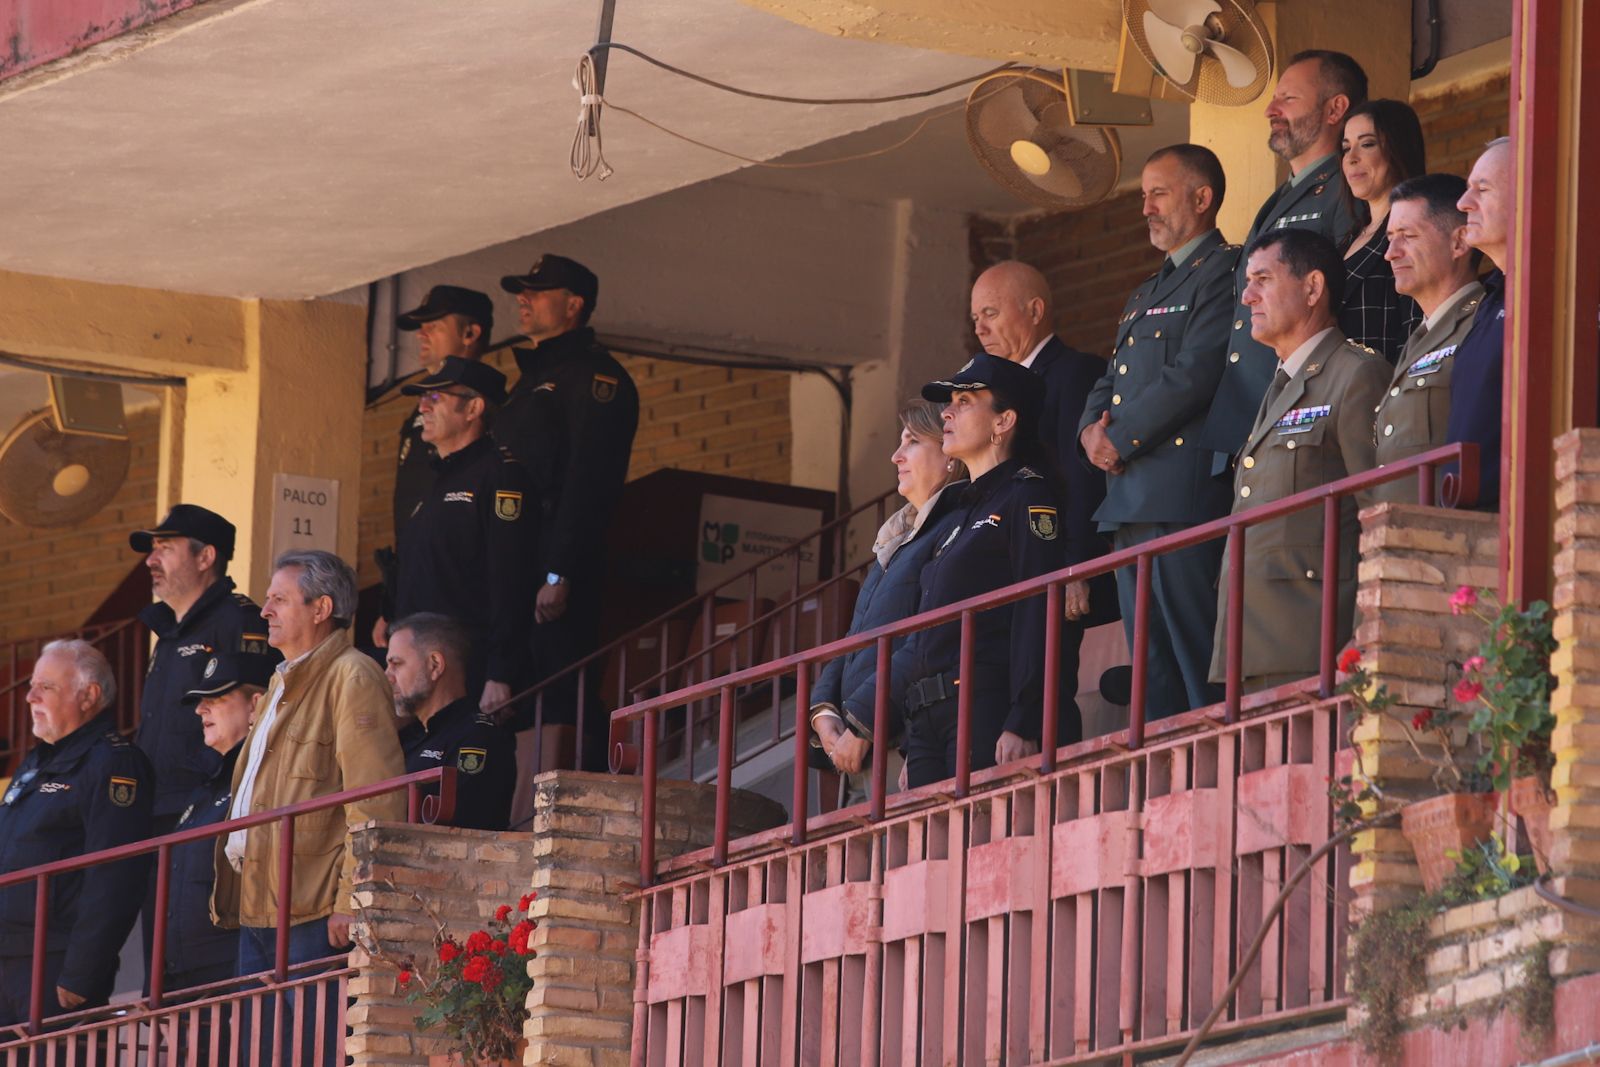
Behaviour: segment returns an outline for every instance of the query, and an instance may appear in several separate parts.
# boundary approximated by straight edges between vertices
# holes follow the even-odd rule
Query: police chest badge
[[[134,803],[137,789],[137,780],[133,778],[117,776],[111,776],[109,783],[109,798],[114,805],[121,807],[129,807]]]
[[[402,465],[406,463],[412,446],[412,441],[410,437],[404,437],[402,441],[398,459],[398,463]]]
[[[522,511],[523,501],[523,493],[515,491],[496,491],[495,498],[495,513],[498,518],[510,522],[519,519]]]
[[[618,379],[600,374],[595,374],[592,383],[592,394],[595,400],[600,403],[607,403],[614,399],[617,391]]]
[[[1045,541],[1052,541],[1056,539],[1058,532],[1057,510],[1052,507],[1029,507],[1028,512],[1029,526],[1034,535]]]
[[[464,774],[474,775],[482,771],[486,763],[486,749],[480,748],[468,748],[464,747],[459,750],[457,758],[457,769]]]
[[[203,679],[210,679],[216,672],[218,665],[218,661],[216,657],[212,657],[208,661],[202,673]]]

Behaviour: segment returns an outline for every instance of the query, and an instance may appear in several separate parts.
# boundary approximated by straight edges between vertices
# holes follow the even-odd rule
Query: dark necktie
[[[1171,256],[1164,257],[1158,278],[1158,284],[1165,281],[1173,272],[1176,268]]]
[[[1266,394],[1263,410],[1267,410],[1271,408],[1289,382],[1290,377],[1281,366],[1277,370]]]

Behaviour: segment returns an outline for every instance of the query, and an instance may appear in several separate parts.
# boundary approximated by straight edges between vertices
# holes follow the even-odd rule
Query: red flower
[[[1434,716],[1434,711],[1431,709],[1423,709],[1415,714],[1411,721],[1411,726],[1414,731],[1421,731],[1429,727]]]
[[[1361,657],[1361,650],[1354,647],[1346,649],[1341,655],[1337,665],[1339,671],[1347,674],[1352,672],[1358,667]]]
[[[510,946],[518,955],[530,955],[531,951],[528,945],[529,940],[537,924],[528,920],[522,920],[510,933]]]
[[[501,955],[506,951],[507,945],[507,941],[496,939],[490,942],[489,951],[495,955]]]
[[[1450,598],[1450,604],[1453,615],[1462,615],[1478,603],[1478,595],[1476,589],[1468,585],[1461,585]]]
[[[401,968],[398,973],[397,978],[398,986],[405,987],[412,981],[413,973],[409,968]]]
[[[1484,689],[1483,684],[1478,682],[1463,679],[1456,683],[1453,689],[1453,695],[1459,703],[1470,703],[1478,698]]]
[[[483,982],[493,968],[493,963],[485,956],[477,955],[469,958],[462,971],[462,979],[469,982]]]
[[[439,960],[443,963],[449,963],[458,957],[461,953],[461,947],[451,940],[447,940],[440,944],[438,951]]]
[[[511,911],[510,905],[501,904],[496,910],[494,914],[495,921],[500,922],[506,921]]]
[[[491,937],[486,931],[478,930],[469,935],[465,943],[465,950],[471,954],[478,954],[487,950],[491,942]]]
[[[533,901],[537,899],[538,893],[535,891],[522,896],[519,901],[517,910],[521,912],[526,912]]]

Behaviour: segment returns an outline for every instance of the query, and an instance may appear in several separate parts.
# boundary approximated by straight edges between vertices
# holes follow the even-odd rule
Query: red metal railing
[[[1440,467],[1460,466],[1445,482],[1451,503],[1476,499],[1476,453],[1458,443],[899,622],[630,705],[613,713],[613,725],[642,723],[641,883],[646,906],[634,1043],[634,1063],[753,1063],[765,1047],[783,1062],[915,1062],[916,1035],[942,1034],[941,1057],[1004,1062],[1128,1051],[1196,1026],[1222,982],[1194,986],[1193,967],[1211,959],[1182,928],[1195,903],[1164,911],[1169,929],[1140,941],[1138,899],[1176,892],[1171,875],[1181,874],[1186,895],[1200,870],[1228,871],[1225,889],[1259,868],[1259,895],[1212,891],[1210,937],[1228,937],[1220,968],[1254,933],[1291,862],[1327,840],[1330,815],[1325,789],[1337,743],[1333,706],[1340,572],[1340,516],[1348,497],[1382,483],[1414,475],[1421,503],[1431,504]],[[972,677],[975,614],[1042,593],[1047,599],[1041,752],[1028,760],[974,774],[970,761],[971,687],[959,688],[955,778],[887,799],[887,746],[875,744],[867,803],[807,821],[807,775],[796,773],[790,826],[729,842],[734,695],[737,689],[792,675],[797,709],[807,708],[812,669],[837,656],[873,646],[877,654],[876,737],[888,737],[888,666],[893,639],[939,624],[960,621],[960,677]],[[1245,547],[1250,527],[1321,506],[1325,530],[1316,707],[1240,720]],[[1154,555],[1225,537],[1229,557],[1225,702],[1161,722],[1148,749],[1144,702],[1151,562]],[[1133,696],[1127,730],[1057,751],[1056,662],[1064,583],[1135,566]],[[657,867],[654,854],[659,721],[664,712],[714,696],[720,708],[716,816],[712,847]],[[1337,923],[1324,908],[1309,928],[1283,919],[1277,948],[1266,953],[1258,996],[1248,983],[1233,1007],[1234,1023],[1338,1005]],[[937,917],[944,942],[921,962],[943,994],[931,1000],[885,984],[883,945],[932,935]],[[1240,808],[1194,857],[1171,867],[1151,860],[1152,842],[1188,833]],[[1027,806],[1029,829],[991,816],[995,835],[1032,840],[972,856],[990,837],[962,827],[1009,796]],[[1214,797],[1141,841],[1135,833],[1169,788],[1173,791],[1211,790]],[[921,855],[944,866],[892,878],[894,829],[920,820]],[[1141,960],[1184,945],[1192,958],[1181,966],[1160,956],[1166,985],[1141,985]],[[807,926],[812,911],[793,905],[814,888],[838,890],[816,902],[824,933]],[[795,767],[804,768],[810,728],[796,726]],[[892,910],[910,910],[902,938],[887,935]],[[1109,927],[1099,919],[1118,880],[1124,882]],[[1111,987],[1122,990],[1115,1013],[1096,999]],[[982,919],[1007,924],[977,937],[969,924]],[[764,992],[741,983],[779,981]],[[1040,777],[1016,786],[1017,772]],[[1153,890],[1135,878],[1162,879]],[[1074,800],[1063,782],[1080,783]]]
[[[49,882],[56,876],[155,853],[157,865],[149,992],[145,1003],[152,1013],[162,1009],[169,991],[165,989],[166,919],[173,847],[275,823],[278,828],[278,892],[274,967],[270,973],[270,985],[277,988],[290,982],[289,945],[294,859],[294,821],[296,817],[405,789],[409,821],[448,820],[455,806],[455,768],[443,767],[416,772],[264,812],[181,831],[27,869],[0,875],[0,890],[32,882],[36,890],[30,1006],[26,1034],[38,1039],[43,1027],[44,972],[49,914]],[[51,1018],[53,1027],[65,1021],[75,1022],[73,1029],[52,1035],[52,1040],[77,1042],[84,1026],[99,1033],[120,1023],[92,1021],[109,1009],[104,1008]],[[237,1001],[249,995],[247,991],[225,995],[221,999]],[[438,782],[438,794],[424,796],[422,789]],[[275,1013],[275,1028],[282,1026],[282,1011]],[[273,1048],[285,1047],[275,1038]],[[268,993],[282,993],[270,987]]]
[[[147,659],[149,630],[136,619],[129,619],[51,636],[25,638],[0,644],[0,661],[4,684],[0,686],[0,719],[4,724],[5,735],[0,738],[0,765],[10,770],[34,744],[26,699],[32,667],[44,645],[54,640],[79,639],[87,641],[105,654],[112,667],[117,687],[116,713],[118,729],[128,733],[136,725]]]

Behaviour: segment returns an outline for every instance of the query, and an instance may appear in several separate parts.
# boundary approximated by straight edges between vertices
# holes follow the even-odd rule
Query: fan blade
[[[1255,82],[1258,72],[1253,62],[1241,51],[1219,41],[1213,40],[1207,43],[1207,49],[1222,65],[1228,84],[1235,88],[1244,88]]]
[[[1002,150],[1018,139],[1032,139],[1038,131],[1038,120],[1032,110],[1028,107],[1018,84],[1013,84],[984,97],[978,104],[975,125],[985,142]],[[987,83],[979,89],[988,89]]]
[[[1221,11],[1221,5],[1215,0],[1146,0],[1149,11],[1154,12],[1159,19],[1181,30],[1188,27],[1202,24],[1207,17]]]
[[[1108,154],[1109,146],[1103,132],[1097,127],[1076,127],[1064,132],[1066,137],[1077,145],[1101,155]]]
[[[1150,11],[1145,11],[1143,20],[1146,40],[1161,72],[1172,81],[1180,85],[1186,85],[1192,77],[1197,56],[1183,45],[1183,27],[1167,23],[1157,17]]]

